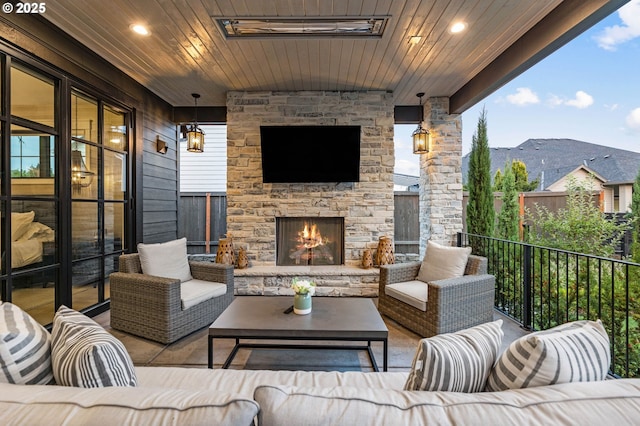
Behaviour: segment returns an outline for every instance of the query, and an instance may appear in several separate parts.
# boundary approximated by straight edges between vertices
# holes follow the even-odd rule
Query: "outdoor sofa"
[[[592,425],[613,424],[617,426],[637,424],[640,411],[640,379],[604,380],[609,363],[606,333],[599,321],[572,323],[555,332],[532,333],[515,342],[497,358],[502,336],[501,320],[454,333],[421,340],[411,372],[352,372],[232,370],[173,367],[134,367],[123,345],[96,323],[81,314],[63,306],[57,311],[51,334],[13,304],[2,303],[0,313],[6,320],[0,331],[0,361],[4,364],[0,374],[0,425],[122,425],[126,424],[173,425],[298,425],[406,425],[569,424]],[[551,363],[549,371],[542,369],[537,361],[532,363],[541,381],[560,378],[574,382],[553,385],[527,384],[538,386],[495,391],[482,391],[485,384],[506,380],[497,369],[514,357],[512,352],[531,345],[533,359],[543,359],[540,342],[552,342],[557,349],[559,341],[573,341],[576,336],[590,339],[590,348],[601,347],[590,363],[562,357]],[[454,364],[437,374],[426,368],[440,361],[424,362],[431,349],[437,349],[438,357]],[[415,387],[432,388],[431,378],[437,378],[435,387],[448,390],[407,390]],[[522,380],[531,374],[518,373],[513,378],[517,386],[522,387]],[[456,345],[466,357],[458,357],[445,349]],[[457,391],[470,385],[477,387],[474,392]],[[484,370],[485,374],[476,375],[472,365]],[[583,377],[573,376],[576,371],[587,372]],[[51,362],[48,368],[44,361],[50,354]]]

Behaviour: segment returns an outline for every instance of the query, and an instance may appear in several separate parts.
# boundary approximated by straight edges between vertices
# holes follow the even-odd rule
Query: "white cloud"
[[[612,51],[616,50],[616,46],[640,36],[640,0],[632,0],[617,11],[622,23],[621,25],[615,25],[610,27],[606,27],[602,32],[594,37],[600,48]]]
[[[583,109],[590,106],[595,102],[592,96],[583,91],[577,91],[574,99],[567,100],[565,103],[566,105],[575,107],[579,109]]]
[[[517,89],[515,94],[511,94],[506,96],[507,101],[512,104],[520,106],[524,106],[530,104],[536,104],[540,102],[538,95],[529,88],[522,88],[517,88]]]
[[[629,128],[640,131],[640,108],[634,108],[636,109],[632,110],[626,118],[626,123]]]
[[[583,109],[588,107],[592,105],[594,101],[593,97],[587,93],[583,91],[577,91],[573,99],[568,99],[554,94],[550,94],[547,99],[546,104],[552,108],[557,107],[563,105],[575,107],[579,109]]]
[[[404,159],[400,159],[396,158],[394,172],[397,173],[409,175],[414,176],[420,176],[420,168],[419,163],[418,156],[415,156],[415,159],[412,161]],[[410,155],[415,155],[411,153]]]
[[[605,103],[604,108],[609,110],[611,111],[615,111],[619,108],[619,104],[606,104]]]
[[[564,100],[560,97],[554,94],[551,94],[548,99],[547,102],[548,105],[553,108],[554,107],[559,106],[564,104]]]

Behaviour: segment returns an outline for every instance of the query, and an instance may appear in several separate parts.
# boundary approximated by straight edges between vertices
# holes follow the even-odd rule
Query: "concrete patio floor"
[[[208,328],[204,328],[185,337],[169,345],[159,343],[111,329],[110,324],[110,312],[108,311],[93,318],[123,343],[127,349],[135,365],[140,366],[178,366],[196,368],[207,368],[207,344]],[[389,371],[409,371],[420,337],[387,317],[382,317],[389,330]],[[501,350],[503,350],[513,341],[528,333],[516,323],[498,312],[494,311],[494,319],[503,319],[503,330],[505,334]],[[220,368],[235,343],[234,339],[216,339],[214,343],[214,368]],[[230,368],[243,370],[251,353],[251,349],[241,349],[236,356]],[[362,371],[372,371],[366,351],[359,351],[358,355]],[[382,367],[382,344],[374,342],[372,346],[378,365]],[[330,370],[332,353],[336,354],[343,351],[328,351],[321,351],[326,354],[326,364]],[[287,354],[287,350],[281,350],[283,362]]]

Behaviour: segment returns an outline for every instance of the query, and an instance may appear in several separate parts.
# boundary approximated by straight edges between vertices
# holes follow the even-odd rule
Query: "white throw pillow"
[[[405,390],[466,392],[480,392],[485,388],[486,382],[498,354],[504,334],[502,330],[502,320],[498,320],[483,324],[453,333],[447,333],[420,340],[409,376],[405,385]]]
[[[564,324],[551,329],[532,333],[514,341],[500,357],[495,365],[487,382],[486,391],[497,391],[549,385],[563,383],[585,381],[600,381],[606,378],[611,361],[609,339],[601,321],[590,321],[584,320]]]
[[[430,282],[444,279],[460,277],[464,275],[468,258],[471,253],[471,247],[447,247],[428,240],[425,256],[419,271],[417,279],[424,282]]]
[[[15,304],[0,301],[0,382],[6,383],[31,385],[40,384],[53,384],[53,377],[51,361],[51,336],[47,330],[34,319]]]
[[[35,212],[33,211],[21,213],[17,212],[11,213],[11,235],[12,241],[16,241],[26,232],[30,225],[33,221],[35,217]]]
[[[144,274],[161,277],[178,279],[182,282],[188,281],[192,279],[187,254],[186,237],[164,243],[150,244],[139,243],[137,247],[140,259],[142,270]]]
[[[115,386],[137,386],[137,380],[132,360],[123,344],[94,321],[85,315],[62,305],[55,314],[52,330],[51,354],[54,377],[58,385],[88,388]]]

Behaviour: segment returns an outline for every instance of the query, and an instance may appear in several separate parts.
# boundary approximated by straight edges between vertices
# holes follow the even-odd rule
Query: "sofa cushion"
[[[372,372],[306,371],[217,369],[205,370],[195,368],[177,367],[150,367],[136,366],[136,372],[139,387],[168,387],[189,390],[222,389],[227,392],[251,398],[256,387],[267,384],[327,388],[341,386],[346,386],[364,388],[380,388],[402,390],[407,379],[408,373],[403,371],[397,371],[381,373]]]
[[[139,255],[142,270],[144,274],[161,277],[178,279],[182,282],[191,280],[192,278],[188,261],[186,241],[186,237],[179,239],[163,243],[151,244],[138,244],[137,248]]]
[[[481,392],[485,387],[487,378],[497,357],[504,334],[502,330],[502,319],[453,333],[447,333],[420,340],[405,387],[406,390],[469,392]]]
[[[124,345],[94,321],[86,316],[63,305],[59,308],[54,317],[52,329],[52,362],[54,376],[57,384],[65,386],[85,387],[86,388],[112,386],[136,386],[137,382],[133,363]]]
[[[0,384],[0,424],[9,425],[198,425],[250,425],[258,412],[258,404],[253,400],[228,393],[221,389],[202,391],[193,391],[165,388],[96,388],[88,389],[57,386],[20,386]]]
[[[182,309],[185,310],[206,300],[224,295],[227,291],[227,287],[225,284],[201,280],[193,279],[181,283],[181,295]]]
[[[412,306],[425,312],[427,308],[427,298],[428,286],[425,282],[417,280],[410,281],[385,285],[385,294]]]
[[[334,425],[482,425],[490,424],[543,425],[577,424],[584,425],[632,425],[638,422],[637,412],[640,405],[640,379],[619,379],[597,383],[572,383],[536,388],[512,390],[497,392],[460,393],[454,392],[419,392],[369,388],[347,387],[324,388],[318,387],[292,387],[269,385],[257,387],[253,397],[260,406],[259,425],[303,424],[307,426]]]
[[[465,270],[469,255],[471,254],[471,247],[451,247],[443,246],[432,241],[428,241],[425,256],[419,270],[417,279],[425,282],[437,281],[443,279],[460,277],[464,275]]]
[[[0,382],[18,384],[48,384],[53,383],[53,376],[50,351],[51,337],[48,331],[34,319],[19,307],[10,302],[0,302]]]
[[[491,373],[487,383],[487,391],[543,386],[558,383],[605,380],[611,362],[609,338],[600,320],[596,321],[583,320],[564,324],[551,329],[532,333],[513,342],[499,358]]]

